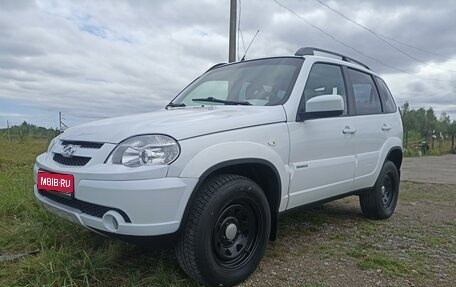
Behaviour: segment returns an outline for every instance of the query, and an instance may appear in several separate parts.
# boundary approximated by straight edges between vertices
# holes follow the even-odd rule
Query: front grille
[[[78,141],[71,141],[63,140],[62,142],[62,146],[65,146],[70,144],[80,146],[81,148],[85,148],[100,149],[103,145],[103,143],[92,142]]]
[[[87,164],[90,160],[92,158],[88,157],[76,156],[68,157],[64,157],[63,155],[56,153],[55,153],[53,157],[53,159],[54,161],[63,165],[74,166],[83,166]]]
[[[117,211],[124,219],[126,223],[131,223],[131,221],[126,213],[120,209],[108,207],[87,202],[83,201],[73,198],[66,198],[60,195],[47,191],[39,190],[39,193],[43,196],[48,198],[56,202],[76,209],[81,211],[82,213],[90,215],[98,218],[102,218],[105,213],[110,210]]]

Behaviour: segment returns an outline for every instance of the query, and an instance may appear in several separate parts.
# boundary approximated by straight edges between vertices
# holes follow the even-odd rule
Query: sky
[[[163,107],[190,82],[214,64],[228,61],[229,0],[197,1],[181,0],[159,1],[38,1],[0,0],[0,128],[5,127],[7,119],[13,125],[25,121],[48,127],[58,127],[58,113],[62,112],[64,123],[69,126],[102,118],[153,111]],[[293,55],[299,47],[313,46],[342,53],[364,62],[385,79],[399,105],[408,101],[412,107],[433,107],[437,115],[444,111],[456,120],[456,1],[450,0],[429,1],[419,0],[409,1],[377,0],[373,1],[281,0],[237,0],[240,11],[240,29],[245,43],[239,41],[239,58],[244,54],[245,48],[258,30],[260,30],[245,59],[269,56]]]

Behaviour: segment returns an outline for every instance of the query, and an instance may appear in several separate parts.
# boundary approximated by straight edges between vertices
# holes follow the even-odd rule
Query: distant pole
[[[62,130],[62,123],[61,116],[61,112],[59,112],[59,127],[60,133]]]
[[[235,62],[236,60],[236,34],[237,14],[237,0],[231,0],[230,5],[230,18],[229,39],[229,62]]]
[[[10,141],[11,140],[10,135],[10,129],[9,122],[7,119],[7,128],[8,140]]]

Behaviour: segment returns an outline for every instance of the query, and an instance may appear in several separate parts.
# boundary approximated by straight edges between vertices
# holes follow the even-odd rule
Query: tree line
[[[400,107],[404,131],[404,146],[411,151],[415,151],[420,150],[424,153],[429,150],[437,150],[437,153],[455,152],[456,120],[451,121],[450,117],[443,111],[438,118],[436,115],[432,107],[426,109],[422,107],[418,108],[410,108],[408,101]]]
[[[9,129],[0,129],[0,139],[20,140],[35,139],[42,139],[49,140],[57,136],[60,132],[58,129],[48,128],[37,126],[33,124],[27,123],[25,120],[22,124],[9,127]]]
[[[455,140],[456,134],[456,120],[451,121],[450,117],[444,112],[437,117],[432,107],[426,109],[422,107],[418,108],[411,108],[408,101],[399,108],[401,113],[404,131],[404,146],[407,152],[411,155],[420,151],[424,153],[428,151],[435,154],[451,152],[456,152]],[[22,140],[33,139],[41,139],[50,140],[60,133],[59,129],[46,128],[31,124],[25,121],[20,125],[13,126],[8,129],[0,129],[0,139]]]

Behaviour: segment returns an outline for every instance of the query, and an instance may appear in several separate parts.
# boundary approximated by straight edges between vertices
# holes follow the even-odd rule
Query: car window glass
[[[314,97],[325,95],[339,95],[343,97],[344,101],[344,113],[342,114],[347,114],[347,105],[345,87],[344,80],[342,75],[342,71],[340,66],[329,64],[318,63],[314,64],[310,72],[304,91],[304,96],[305,102]]]
[[[389,90],[385,82],[381,79],[377,77],[378,86],[380,95],[383,101],[385,108],[386,113],[391,113],[396,112],[397,108],[397,107]]]
[[[287,99],[293,87],[294,83],[304,60],[297,58],[269,58],[266,59],[247,61],[231,64],[211,70],[204,74],[185,89],[180,94],[174,101],[175,104],[181,103],[187,106],[197,106],[213,104],[216,105],[223,105],[223,103],[212,103],[205,101],[191,101],[195,98],[205,98],[212,97],[219,100],[240,101],[246,101],[253,105],[259,106],[283,104]]]
[[[216,95],[218,99],[226,100],[228,96],[228,81],[206,81],[197,87],[192,91],[188,95],[182,102],[188,106],[194,104],[193,99],[198,98],[205,98]],[[213,105],[217,103],[205,102],[204,105]]]
[[[372,76],[366,73],[351,69],[348,68],[352,84],[355,100],[355,105],[357,114],[363,115],[368,114],[372,114],[381,113],[382,111],[381,105],[378,93],[372,77]]]

